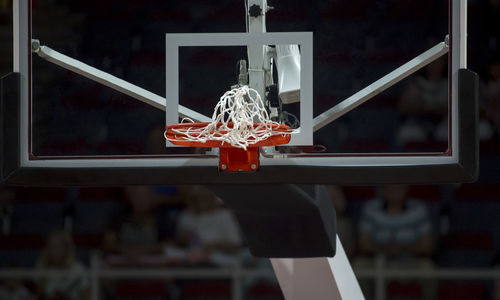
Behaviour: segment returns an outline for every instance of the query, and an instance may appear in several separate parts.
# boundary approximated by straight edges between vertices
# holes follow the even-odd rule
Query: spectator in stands
[[[327,186],[327,189],[336,212],[336,218],[337,234],[338,234],[343,246],[346,253],[349,257],[354,254],[355,246],[355,236],[354,227],[351,219],[345,214],[346,206],[346,200],[344,194],[342,190],[339,186]]]
[[[4,280],[0,286],[0,300],[30,300],[34,298],[30,291],[26,287],[21,280],[12,278],[13,279],[8,279]],[[16,265],[11,263],[8,267],[17,267]]]
[[[406,87],[402,94],[399,102],[398,109],[405,116],[406,120],[398,133],[398,140],[401,145],[407,142],[418,142],[427,140],[429,137],[438,140],[447,140],[448,129],[447,125],[448,109],[448,94],[447,63],[446,56],[431,63],[425,68],[425,72],[423,76],[416,76]]]
[[[34,298],[30,293],[28,289],[24,286],[20,280],[14,279],[10,279],[4,281],[0,288],[0,300],[29,300]]]
[[[367,202],[363,208],[359,224],[358,249],[362,257],[358,258],[355,263],[358,267],[373,268],[374,263],[371,257],[375,255],[387,258],[387,268],[410,268],[431,269],[434,265],[430,258],[433,253],[434,248],[432,234],[432,225],[426,206],[418,200],[408,197],[409,187],[404,185],[388,185],[379,188],[379,196]],[[424,299],[433,299],[435,292],[434,282],[422,282]]]
[[[159,198],[153,195],[154,191],[148,186],[132,186],[124,188],[126,200],[129,206],[127,215],[120,220],[116,229],[105,234],[104,241],[104,251],[108,253],[120,254],[123,255],[132,262],[147,254],[157,254],[161,252],[160,236],[159,235],[158,221],[154,213],[154,209],[158,204]]]
[[[424,113],[428,113],[441,115],[447,111],[448,105],[448,82],[446,74],[446,57],[435,60],[425,68],[425,75],[416,77],[407,87],[401,97],[399,108],[401,112],[417,114]]]
[[[13,211],[13,203],[15,199],[16,195],[14,191],[5,187],[0,186],[0,221],[1,219],[0,225],[1,233],[5,235],[10,233],[10,228]]]
[[[418,199],[408,199],[407,195],[408,191],[408,186],[400,185],[388,185],[380,188],[380,196],[370,201],[364,206],[359,227],[359,249],[362,254],[372,255],[375,254],[383,254],[393,257],[411,256],[428,257],[433,253],[433,241],[431,232],[432,228],[429,216],[426,207]]]
[[[177,228],[177,236],[176,241],[178,245],[187,248],[187,260],[192,263],[210,262],[216,264],[222,264],[231,263],[231,259],[241,250],[242,243],[238,226],[234,217],[231,212],[222,207],[222,203],[212,192],[205,188],[200,186],[196,186],[190,192],[187,197],[187,209],[180,215]]]
[[[0,15],[3,14],[7,15],[7,12],[10,12],[12,3],[12,1],[6,0],[0,0]],[[0,23],[6,23],[8,22],[8,18],[5,18],[6,20]]]
[[[493,59],[492,60],[487,67],[488,75],[485,85],[485,99],[486,101],[484,109],[484,114],[486,118],[490,120],[494,125],[497,135],[500,135],[500,52],[498,56]]]
[[[69,234],[63,231],[54,231],[48,236],[45,247],[42,252],[37,264],[38,271],[43,271],[52,270],[61,271],[62,273],[49,276],[43,277],[37,283],[39,299],[54,300],[78,300],[89,299],[89,280],[87,272],[83,265],[77,261],[75,255],[74,244]]]

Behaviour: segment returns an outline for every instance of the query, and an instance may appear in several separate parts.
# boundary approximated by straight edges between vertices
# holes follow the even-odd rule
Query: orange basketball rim
[[[219,161],[219,170],[224,171],[231,171],[235,172],[242,171],[257,171],[259,167],[259,147],[281,145],[289,143],[291,136],[291,130],[289,126],[281,124],[272,124],[272,130],[273,134],[267,138],[252,144],[252,138],[249,138],[249,144],[246,150],[242,148],[236,147],[227,142],[217,140],[195,141],[189,140],[189,137],[194,135],[211,123],[207,122],[196,122],[194,123],[184,123],[168,125],[166,127],[165,138],[173,144],[181,146],[193,147],[220,148]],[[227,127],[232,128],[233,123],[229,122]],[[254,123],[254,129],[262,124]],[[220,131],[221,136],[226,132]],[[218,127],[222,125],[222,123],[218,123]]]

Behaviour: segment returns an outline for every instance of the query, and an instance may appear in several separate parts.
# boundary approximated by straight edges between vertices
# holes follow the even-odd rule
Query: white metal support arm
[[[165,111],[166,109],[166,100],[164,97],[160,96],[112,75],[95,68],[77,60],[60,53],[46,46],[34,46],[38,44],[35,40],[33,50],[40,57],[59,66],[102,84],[136,99],[155,107]],[[211,119],[193,110],[179,105],[179,114],[182,118],[186,117],[199,122],[209,122]]]
[[[314,125],[313,130],[314,132],[322,128],[375,96],[410,75],[414,73],[448,52],[449,48],[446,42],[441,42],[388,74],[368,86],[314,118]]]

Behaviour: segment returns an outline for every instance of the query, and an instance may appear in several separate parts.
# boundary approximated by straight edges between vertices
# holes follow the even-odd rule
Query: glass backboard
[[[356,184],[457,182],[474,180],[477,175],[477,142],[475,133],[477,116],[477,78],[466,66],[466,1],[397,1],[393,0],[375,1],[274,1],[271,8],[264,0],[221,1],[215,5],[202,1],[104,1],[93,3],[87,1],[15,0],[13,12],[14,44],[14,71],[2,80],[2,113],[3,179],[13,184],[92,185],[190,183],[319,183]],[[184,117],[208,121],[221,95],[239,81],[241,59],[248,63],[249,78],[267,72],[269,79],[249,80],[265,97],[270,81],[278,86],[283,78],[277,68],[276,45],[298,45],[300,52],[300,96],[298,102],[279,103],[280,122],[286,122],[299,132],[288,145],[260,148],[259,170],[254,172],[225,172],[219,168],[218,150],[210,148],[175,147],[164,140],[165,125],[180,122]],[[264,61],[272,57],[273,64],[253,66],[258,52]],[[250,9],[257,4],[261,11]]]

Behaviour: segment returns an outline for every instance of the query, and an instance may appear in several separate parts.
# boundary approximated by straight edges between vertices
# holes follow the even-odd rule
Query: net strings
[[[245,85],[240,87],[234,88],[227,92],[221,97],[214,110],[211,121],[204,127],[193,127],[175,128],[171,130],[175,133],[175,138],[166,138],[171,141],[179,140],[186,141],[191,141],[203,143],[210,140],[215,140],[223,143],[228,143],[233,147],[246,149],[250,146],[275,135],[283,135],[295,133],[295,131],[285,132],[274,131],[280,124],[271,120],[267,111],[259,94],[256,90]],[[184,118],[180,123],[195,123],[190,118]]]

